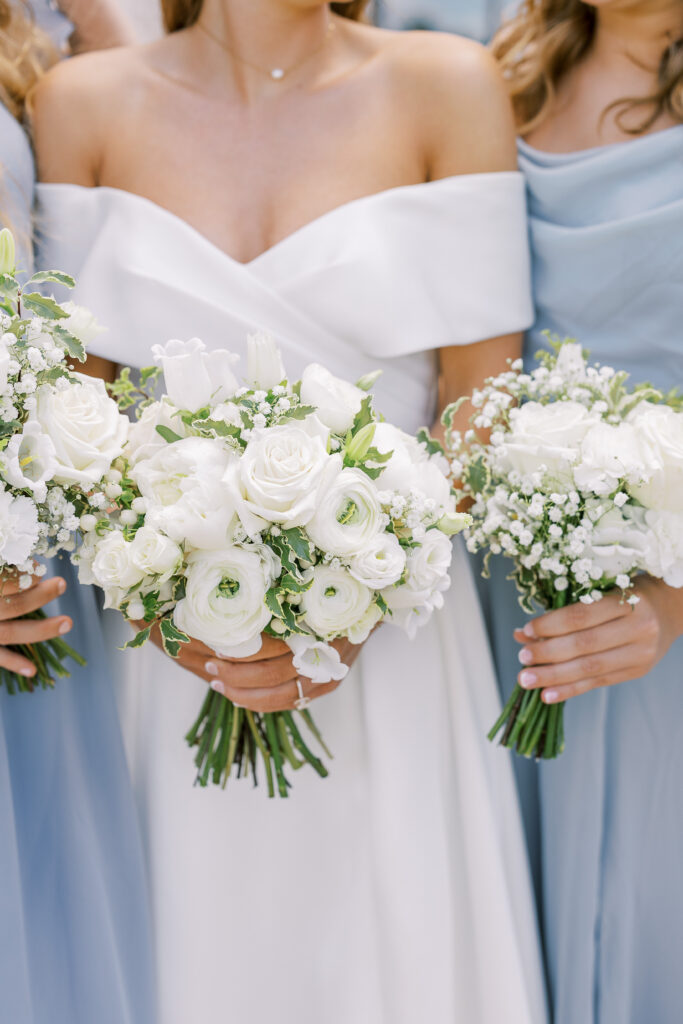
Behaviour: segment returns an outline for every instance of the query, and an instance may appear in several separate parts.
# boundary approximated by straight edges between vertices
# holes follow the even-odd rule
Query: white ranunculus
[[[523,476],[537,472],[541,466],[545,466],[549,476],[559,483],[568,482],[571,467],[575,464],[579,456],[581,443],[590,427],[598,421],[598,416],[576,401],[558,401],[545,405],[530,401],[510,412],[510,430],[496,449],[497,457],[504,467],[517,471]]]
[[[36,421],[29,421],[25,425],[21,433],[12,436],[0,458],[4,464],[4,474],[7,480],[13,487],[31,490],[36,501],[43,502],[47,494],[47,482],[51,480],[57,465],[55,446],[50,438]]]
[[[683,587],[683,509],[677,512],[653,510],[648,510],[645,518],[649,533],[644,569],[650,574],[664,580],[669,586],[677,588]]]
[[[7,566],[23,566],[32,554],[39,537],[39,527],[36,507],[32,499],[25,496],[15,497],[3,489],[0,493],[0,562]]]
[[[344,679],[349,671],[347,666],[342,663],[338,651],[330,645],[321,641],[317,641],[314,637],[297,634],[288,638],[286,642],[294,654],[293,665],[299,675],[310,679],[313,683],[323,684]]]
[[[418,628],[428,620],[432,611],[443,606],[443,593],[450,587],[451,579],[449,573],[452,557],[452,543],[440,530],[429,530],[420,546],[410,551],[407,560],[405,582],[397,586],[387,588],[381,592],[392,614],[389,621],[405,630],[412,640]]]
[[[566,342],[561,346],[555,367],[554,373],[560,374],[564,380],[575,382],[586,380],[586,364],[583,356],[581,344],[574,342]]]
[[[232,396],[237,389],[238,383],[232,369],[239,357],[226,350],[207,351],[205,344],[199,338],[193,338],[188,341],[172,340],[163,345],[151,346],[155,362],[163,368],[166,394],[178,409],[196,411],[209,404],[217,404]]]
[[[98,336],[107,329],[99,324],[92,312],[86,308],[78,305],[71,301],[61,303],[62,308],[69,316],[59,320],[59,325],[71,333],[87,349]]]
[[[88,488],[98,482],[109,469],[112,463],[122,452],[127,437],[129,422],[119,411],[116,402],[109,397],[103,381],[80,374],[75,374],[77,381],[64,388],[48,385],[41,387],[36,394],[36,407],[31,416],[50,437],[54,445],[57,464],[53,477],[55,482],[64,486],[77,485]]]
[[[159,577],[158,583],[166,582],[178,571],[183,559],[183,552],[177,543],[158,531],[149,526],[143,526],[136,533],[131,545],[131,555],[133,564],[146,575]]]
[[[332,458],[340,462],[339,457],[329,457],[326,447],[328,432],[313,416],[303,421],[284,424],[254,432],[238,463],[229,468],[225,481],[243,526],[250,537],[260,531],[266,522],[279,524],[286,529],[307,524],[315,510],[323,472]]]
[[[123,533],[117,530],[112,530],[104,534],[95,545],[94,554],[89,567],[93,582],[103,589],[105,596],[105,607],[119,607],[130,588],[141,582],[145,574],[143,570],[134,563],[132,555],[132,543],[125,540]],[[84,575],[81,580],[85,582],[86,571],[84,565]]]
[[[350,428],[365,396],[362,390],[342,379],[336,377],[321,365],[314,363],[308,365],[303,372],[300,394],[302,403],[315,407],[319,418],[329,429],[338,434],[345,434]]]
[[[182,437],[185,433],[185,427],[175,408],[165,397],[160,400],[146,407],[142,412],[138,420],[131,423],[124,453],[133,465],[143,459],[148,459],[156,452],[167,447],[168,442],[157,432],[157,426],[165,426]]]
[[[656,466],[647,483],[629,489],[638,500],[648,508],[676,512],[683,508],[683,413],[677,412],[670,407],[642,401],[629,417],[642,443],[652,451]]]
[[[612,494],[624,479],[630,485],[637,485],[649,479],[653,469],[653,452],[641,440],[638,432],[632,424],[623,422],[616,425],[600,422],[590,427],[583,439],[578,463],[574,470],[574,480],[579,489],[601,495]]]
[[[247,657],[258,652],[262,644],[261,633],[270,620],[271,614],[265,603],[265,596],[273,581],[267,565],[257,552],[235,546],[221,550],[195,552],[188,559],[185,596],[176,606],[173,617],[177,627],[189,635],[203,642],[222,657]]]
[[[648,533],[645,523],[642,509],[630,508],[625,512],[613,506],[597,520],[581,557],[589,558],[601,568],[605,577],[614,578],[621,574],[631,574],[636,570],[643,568],[648,546]]]
[[[383,514],[374,484],[366,474],[356,468],[344,468],[338,471],[335,465],[325,476],[324,482],[318,495],[314,514],[307,524],[307,532],[312,541],[321,551],[335,556],[348,557],[361,554],[374,546],[383,528]]]
[[[282,383],[286,376],[279,347],[271,335],[264,333],[259,333],[247,336],[247,379],[249,383],[258,389],[268,391]]]
[[[395,535],[388,533],[380,533],[375,540],[350,560],[349,570],[356,579],[372,589],[379,590],[396,583],[401,577],[406,565],[406,554]]]
[[[228,489],[223,481],[228,465],[238,459],[235,454],[215,441],[205,438],[190,437],[166,446],[147,460],[140,461],[130,472],[147,504],[146,525],[162,532],[175,541],[197,549],[217,549],[230,542],[235,519],[235,507]]]
[[[354,628],[364,622],[373,599],[372,591],[351,576],[345,569],[322,565],[314,566],[312,586],[302,595],[301,607],[306,624],[316,634],[325,639],[350,635]]]

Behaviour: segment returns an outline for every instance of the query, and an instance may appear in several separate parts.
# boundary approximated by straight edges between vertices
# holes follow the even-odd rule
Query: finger
[[[596,679],[619,670],[632,669],[640,674],[640,668],[648,658],[645,651],[640,645],[630,644],[612,650],[575,659],[571,661],[557,664],[536,666],[530,669],[525,669],[519,674],[518,681],[524,689],[552,688],[580,682],[587,679]]]
[[[255,662],[231,662],[216,658],[214,654],[209,660],[189,652],[181,651],[180,659],[185,667],[209,681],[217,680],[239,689],[267,689],[276,687],[296,677],[296,670],[293,665],[291,653],[281,657]]]
[[[256,654],[243,658],[233,658],[219,657],[214,650],[195,638],[190,638],[190,644],[182,644],[182,651],[195,655],[205,661],[210,660],[234,664],[248,663],[262,661],[291,654],[290,648],[282,641],[271,637],[266,634],[262,634],[262,646]],[[155,625],[150,636],[151,640],[159,647],[163,647],[159,627]],[[135,621],[131,620],[131,625],[138,631],[146,629],[150,624],[140,620]]]
[[[30,678],[36,675],[36,668],[30,661],[18,653],[8,650],[4,647],[0,647],[0,667],[9,671],[25,677]]]
[[[73,627],[73,622],[69,616],[60,616],[42,620],[26,619],[16,619],[0,622],[0,644],[11,646],[39,643],[65,635],[70,632]]]
[[[238,706],[260,713],[270,713],[278,711],[293,710],[299,698],[299,693],[294,680],[275,688],[262,690],[251,689],[247,690],[241,690],[224,685],[220,692]],[[302,686],[303,694],[313,700],[333,691],[340,685],[337,681],[323,685],[311,684]],[[214,689],[216,684],[212,683]]]
[[[550,689],[543,691],[541,699],[544,703],[549,704],[561,703],[595,689],[619,684],[637,678],[628,672],[616,672],[594,679],[588,679],[575,683]]]
[[[17,590],[10,594],[3,591],[0,597],[0,621],[22,617],[41,608],[66,592],[66,583],[60,576],[39,582],[29,589],[21,591]]]
[[[589,605],[578,602],[549,612],[540,617],[527,622],[523,628],[526,639],[560,636],[598,626],[614,619],[624,617],[632,613],[632,606],[622,601],[620,593],[613,593]]]
[[[518,653],[519,661],[526,666],[535,666],[552,663],[567,662],[579,657],[610,650],[634,642],[634,628],[630,618],[625,617],[612,620],[602,625],[557,637],[527,642]]]

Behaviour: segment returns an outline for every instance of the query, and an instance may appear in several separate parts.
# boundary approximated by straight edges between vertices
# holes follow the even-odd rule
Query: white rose
[[[50,437],[54,445],[57,465],[53,478],[56,483],[66,486],[79,485],[86,489],[98,482],[122,452],[127,437],[129,422],[119,411],[116,403],[108,395],[103,381],[75,373],[77,381],[62,389],[48,385],[40,388],[36,396],[36,407],[31,416]]]
[[[683,415],[669,407],[642,401],[629,417],[642,443],[652,450],[656,467],[647,483],[628,489],[645,507],[676,512],[683,508]]]
[[[99,324],[92,312],[86,308],[78,305],[71,301],[61,303],[62,309],[68,313],[68,317],[59,320],[59,326],[63,327],[78,339],[86,350],[98,336],[107,329]]]
[[[581,442],[589,429],[599,418],[579,403],[571,401],[558,401],[545,405],[530,401],[512,410],[510,416],[510,430],[496,449],[497,457],[504,467],[515,470],[524,476],[537,472],[544,465],[550,477],[560,481],[567,480],[570,468],[578,460]]]
[[[38,541],[39,529],[37,512],[34,502],[26,496],[12,496],[8,491],[0,491],[0,563],[9,566],[23,566],[31,555]]]
[[[250,384],[260,389],[267,391],[282,383],[286,376],[280,351],[273,337],[264,333],[258,333],[247,337],[247,378]]]
[[[130,472],[146,502],[146,525],[164,533],[173,540],[200,549],[220,548],[230,541],[235,517],[235,507],[223,479],[230,463],[237,460],[237,456],[218,442],[205,438],[191,437],[166,445],[149,459],[139,462]]]
[[[309,537],[321,551],[335,556],[348,557],[359,554],[374,546],[383,527],[383,515],[375,486],[365,473],[355,468],[344,468],[338,471],[338,462],[325,475],[324,483],[318,495],[314,514],[306,526]]]
[[[47,494],[47,482],[51,480],[57,466],[55,447],[49,436],[43,432],[40,425],[34,421],[30,421],[25,424],[22,433],[12,436],[1,458],[5,467],[4,474],[8,482],[14,487],[31,490],[36,501],[44,502]]]
[[[176,606],[173,617],[177,627],[189,635],[203,642],[222,657],[247,657],[258,652],[262,645],[261,633],[270,620],[271,614],[265,603],[265,596],[273,581],[268,568],[258,553],[238,547],[233,547],[222,550],[195,552],[188,559],[185,596]]]
[[[373,601],[373,592],[355,579],[343,568],[335,569],[329,566],[319,565],[313,568],[313,581],[311,586],[302,596],[301,607],[306,624],[316,635],[329,639],[339,636],[350,636],[355,627],[359,627],[364,620]]]
[[[678,512],[648,510],[645,517],[649,532],[648,545],[644,567],[648,573],[665,581],[669,586],[677,588],[683,587],[683,509]]]
[[[652,473],[653,453],[641,440],[635,426],[624,422],[614,425],[599,421],[589,429],[582,441],[579,461],[574,470],[574,480],[579,489],[601,495],[613,494],[622,479],[632,486],[646,481]]]
[[[406,566],[406,554],[395,535],[388,533],[382,533],[360,553],[351,558],[349,566],[349,571],[356,579],[372,589],[378,590],[396,583],[401,577]]]
[[[145,574],[132,560],[132,543],[125,540],[122,531],[113,530],[107,532],[96,544],[90,567],[90,573],[94,582],[103,589],[105,596],[105,607],[119,607],[129,590],[143,580]]]
[[[185,427],[177,413],[176,408],[165,398],[148,406],[142,412],[138,420],[131,423],[128,434],[128,438],[124,453],[132,465],[143,459],[148,459],[156,452],[167,447],[167,443],[157,431],[156,426],[165,426],[181,437],[185,434]]]
[[[322,475],[330,460],[326,447],[328,432],[314,417],[308,417],[304,422],[285,424],[254,432],[238,462],[230,466],[225,480],[243,526],[250,537],[260,531],[266,522],[276,523],[288,528],[307,524],[315,510]]]
[[[625,512],[613,506],[597,520],[582,556],[590,559],[602,569],[604,576],[614,578],[621,574],[631,575],[635,570],[643,568],[648,546],[648,533],[644,520],[643,509],[630,508]]]
[[[317,640],[313,637],[298,634],[288,638],[286,642],[294,654],[293,665],[299,675],[309,678],[316,684],[324,684],[334,680],[343,680],[348,672],[348,667],[342,663],[339,653],[335,648],[328,644]]]
[[[300,394],[302,403],[315,407],[319,418],[329,429],[338,434],[345,434],[351,427],[365,395],[363,391],[350,383],[333,375],[323,366],[314,363],[308,365],[303,372]]]
[[[204,343],[197,337],[188,341],[172,340],[165,345],[152,345],[153,360],[163,368],[166,394],[178,409],[195,411],[211,403],[218,403],[232,396],[238,387],[238,382],[231,369],[239,357],[226,350],[207,351]]]
[[[178,571],[183,559],[183,553],[178,544],[149,526],[143,526],[136,533],[131,545],[131,554],[133,565],[147,576],[159,576],[158,583],[166,582]]]

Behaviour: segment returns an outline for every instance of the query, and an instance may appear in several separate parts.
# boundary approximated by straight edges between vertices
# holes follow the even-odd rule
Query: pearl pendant
[[[273,68],[270,73],[272,79],[277,80],[281,80],[284,76],[285,73],[283,69],[279,68]]]

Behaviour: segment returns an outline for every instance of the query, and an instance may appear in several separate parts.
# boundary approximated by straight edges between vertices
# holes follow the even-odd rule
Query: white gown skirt
[[[306,767],[294,774],[290,799],[267,799],[265,788],[254,790],[247,780],[230,782],[227,790],[195,788],[192,756],[183,739],[205,695],[205,684],[178,667],[153,646],[115,654],[121,685],[121,713],[146,846],[156,929],[160,1024],[194,1024],[201,1021],[254,1024],[541,1024],[546,1019],[537,936],[522,832],[508,754],[489,745],[484,736],[498,712],[498,697],[474,588],[463,549],[457,544],[453,583],[444,608],[410,641],[398,630],[385,626],[370,638],[352,672],[336,692],[314,703],[313,714],[335,756],[325,781]],[[107,624],[121,643],[123,621],[112,615]]]

